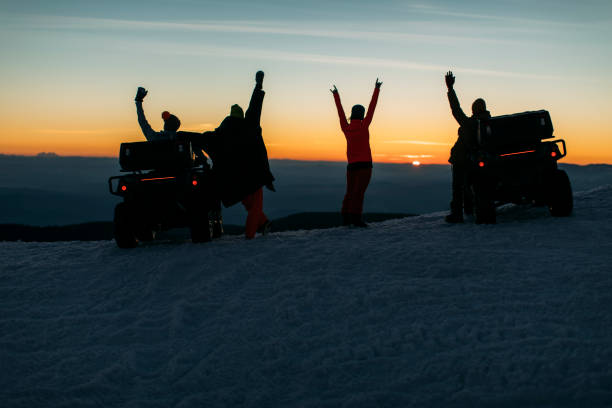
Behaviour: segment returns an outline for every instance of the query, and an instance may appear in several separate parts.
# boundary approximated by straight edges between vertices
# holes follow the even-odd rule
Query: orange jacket
[[[367,110],[367,114],[363,120],[359,120],[353,119],[349,124],[345,116],[343,108],[340,99],[339,93],[334,92],[334,98],[340,121],[340,125],[347,141],[347,157],[348,163],[365,162],[372,162],[372,157],[369,142],[369,126],[372,120],[380,90],[379,88],[375,88],[371,101]]]

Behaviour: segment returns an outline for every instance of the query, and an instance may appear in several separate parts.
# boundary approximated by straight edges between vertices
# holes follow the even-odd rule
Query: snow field
[[[214,243],[195,245],[188,242],[158,242],[132,250],[119,250],[113,242],[0,243],[0,405],[6,407],[122,406],[129,407],[404,407],[408,406],[573,407],[612,407],[612,185],[578,194],[572,218],[550,218],[546,209],[508,206],[498,210],[498,225],[445,225],[442,213],[372,224],[367,230],[341,228],[277,233],[250,241],[228,236]]]

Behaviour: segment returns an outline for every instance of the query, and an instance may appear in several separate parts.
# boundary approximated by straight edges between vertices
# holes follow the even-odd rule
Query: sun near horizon
[[[0,153],[24,155],[52,152],[62,156],[116,157],[121,142],[144,140],[136,119],[134,96],[138,85],[150,90],[143,107],[153,129],[162,128],[161,112],[168,109],[182,120],[181,130],[200,131],[215,129],[235,102],[246,108],[257,69],[265,70],[262,128],[270,158],[317,161],[345,161],[346,145],[329,88],[337,85],[347,116],[353,104],[368,105],[376,77],[384,83],[370,130],[373,161],[392,163],[447,164],[449,151],[457,136],[457,126],[449,109],[443,75],[449,68],[458,76],[455,87],[465,113],[469,113],[472,101],[481,96],[494,116],[541,109],[551,112],[556,137],[566,140],[569,151],[564,163],[612,163],[612,112],[609,44],[612,40],[612,5],[606,1],[591,0],[584,4],[546,1],[535,3],[521,0],[510,5],[490,3],[485,10],[474,0],[458,4],[448,1],[407,2],[381,1],[374,6],[367,1],[333,2],[313,1],[308,4],[236,1],[231,11],[215,2],[148,5],[114,1],[88,6],[75,0],[52,5],[45,2],[0,4],[0,50],[2,54],[0,112],[3,125],[0,140]]]

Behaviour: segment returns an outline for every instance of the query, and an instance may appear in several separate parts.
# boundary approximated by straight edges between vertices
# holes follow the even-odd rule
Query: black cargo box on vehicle
[[[190,143],[185,141],[152,141],[142,142],[122,143],[120,147],[120,155],[119,159],[122,170],[126,171],[149,170],[162,170],[183,168],[187,168],[193,166],[194,157]]]
[[[503,152],[507,150],[525,150],[534,148],[544,139],[548,139],[553,137],[553,128],[551,118],[549,112],[545,110],[540,110],[494,117],[480,121],[479,138],[479,144],[485,149],[492,152]]]

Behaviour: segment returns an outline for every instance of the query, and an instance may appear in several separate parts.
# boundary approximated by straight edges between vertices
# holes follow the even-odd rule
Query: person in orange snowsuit
[[[372,156],[369,141],[369,126],[372,121],[382,83],[376,78],[375,87],[366,115],[365,108],[361,105],[353,105],[349,124],[347,120],[340,99],[339,93],[335,85],[329,90],[332,92],[339,116],[341,129],[345,136],[347,143],[347,184],[341,212],[343,219],[343,225],[350,225],[360,227],[367,227],[366,223],[362,220],[363,204],[365,193],[370,181],[372,173]]]

